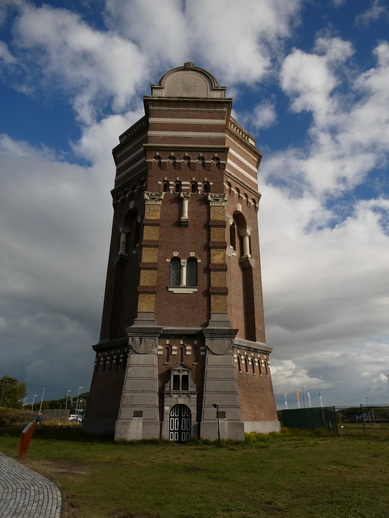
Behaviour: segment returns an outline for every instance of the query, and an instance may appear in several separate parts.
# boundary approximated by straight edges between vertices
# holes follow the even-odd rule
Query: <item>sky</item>
[[[258,178],[261,197],[259,220],[267,345],[272,346],[271,367],[277,408],[296,408],[298,391],[300,404],[345,406],[389,403],[389,3],[385,0],[138,0],[58,0],[54,1],[0,0],[0,377],[6,374],[27,383],[27,402],[40,399],[45,384],[45,400],[89,390],[94,359],[93,344],[98,343],[112,218],[111,194],[115,171],[111,151],[118,143],[118,136],[143,116],[143,98],[166,71],[190,61],[212,73],[234,101],[232,114],[255,138],[263,156]]]

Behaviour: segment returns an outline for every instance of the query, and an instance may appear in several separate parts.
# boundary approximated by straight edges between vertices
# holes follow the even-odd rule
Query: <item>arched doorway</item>
[[[171,408],[169,418],[169,441],[183,443],[188,441],[191,435],[191,412],[189,408],[185,405],[181,404],[177,404]]]

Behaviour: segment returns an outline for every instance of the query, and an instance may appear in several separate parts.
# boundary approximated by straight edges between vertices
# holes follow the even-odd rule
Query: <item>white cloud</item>
[[[28,382],[44,379],[58,387],[59,381],[86,375],[85,371],[90,372],[92,357],[91,345],[97,341],[111,219],[109,193],[112,177],[105,178],[106,171],[97,167],[87,169],[78,166],[60,162],[50,153],[35,149],[25,143],[0,136],[0,167],[2,171],[2,188],[0,194],[0,258],[2,266],[0,274],[0,312],[7,323],[1,336],[8,347],[2,358],[2,367],[7,372],[19,371],[14,375]]]
[[[136,90],[144,79],[147,65],[144,57],[135,44],[118,36],[112,32],[103,32],[91,28],[77,15],[63,9],[55,9],[48,6],[37,8],[26,6],[21,11],[15,25],[15,44],[19,49],[29,53],[34,66],[30,68],[30,83],[37,81],[40,88],[45,83],[47,89],[62,90],[73,96],[73,106],[81,121],[88,124],[92,123],[99,114],[98,108],[105,109],[109,101],[113,112],[122,111],[128,106]]]
[[[320,378],[311,376],[308,373],[305,369],[298,370],[298,369],[294,361],[290,360],[281,360],[273,362],[271,367],[273,384],[277,391],[282,394],[285,390],[288,393],[301,390],[302,386],[310,387],[311,390],[322,390],[326,388],[330,388],[331,384]]]
[[[356,17],[355,21],[356,25],[367,25],[378,20],[389,17],[389,12],[387,6],[382,4],[382,0],[373,0],[367,10],[362,13]]]
[[[191,53],[191,40],[193,31],[190,26],[189,20],[182,8],[182,0],[159,0],[157,10],[154,3],[139,0],[106,0],[105,4],[106,12],[106,21],[111,30],[119,33],[124,39],[128,39],[135,43],[144,53],[147,57],[145,64],[152,70],[161,66],[161,60],[168,67],[181,65],[184,61],[188,61],[188,57]]]
[[[139,0],[107,0],[108,23],[111,28],[118,27],[122,36],[129,37],[147,52],[149,61],[154,64],[156,60],[162,60],[168,66],[179,66],[185,61],[197,61],[197,65],[207,68],[230,85],[235,82],[250,83],[272,72],[271,65],[280,53],[281,41],[291,35],[291,26],[297,22],[302,0],[291,0],[286,3],[281,0],[245,0],[238,2],[231,0],[188,0],[184,2],[179,1],[161,0],[157,10],[152,3]],[[144,27],[150,28],[145,32]]]
[[[382,372],[382,365],[389,362],[389,330],[387,316],[389,285],[388,267],[389,261],[389,234],[387,226],[389,211],[389,199],[380,199],[357,202],[354,214],[334,227],[307,229],[307,221],[320,218],[323,210],[318,199],[307,194],[302,198],[289,198],[278,189],[264,184],[261,188],[263,194],[259,211],[261,236],[262,266],[267,341],[274,349],[272,356],[272,373],[276,367],[275,389],[278,394],[284,392],[286,380],[290,391],[297,390],[304,384],[316,391],[326,384],[333,385],[341,383],[344,402],[372,393],[371,380]],[[355,374],[369,371],[366,382],[355,388]],[[289,374],[282,371],[292,355],[294,368]],[[331,220],[330,210],[322,216]]]
[[[252,123],[254,127],[259,129],[262,128],[266,128],[271,126],[276,122],[277,116],[274,103],[271,101],[264,101],[256,106],[253,111],[253,119]]]
[[[311,112],[317,125],[328,125],[328,119],[338,107],[331,95],[333,91],[339,84],[339,80],[336,75],[336,70],[338,65],[352,55],[352,49],[350,43],[334,38],[327,39],[320,37],[316,42],[314,53],[309,53],[296,49],[286,57],[282,66],[280,77],[281,86],[291,98],[291,106],[294,111],[298,112],[306,110]]]
[[[374,51],[377,59],[377,67],[353,77],[351,69],[348,73],[344,62],[352,55],[352,49],[349,43],[336,38],[326,40],[321,37],[317,42],[313,53],[309,54],[297,49],[286,57],[280,75],[281,86],[291,98],[291,107],[295,112],[306,111],[312,114],[313,122],[309,130],[310,143],[303,149],[292,148],[273,156],[267,164],[267,177],[283,175],[282,182],[297,193],[300,185],[300,192],[307,188],[320,195],[330,192],[340,193],[359,184],[373,168],[386,166],[389,149],[389,115],[386,107],[389,101],[389,92],[387,86],[389,79],[389,46],[387,42],[381,42]],[[346,97],[342,87],[342,79],[346,74],[351,82],[351,91]]]
[[[7,45],[4,42],[0,41],[0,60],[3,60],[7,65],[12,64],[16,62],[15,58],[10,52]]]
[[[81,157],[88,160],[93,163],[99,163],[101,166],[104,162],[108,168],[112,167],[112,159],[111,152],[112,148],[119,144],[119,136],[127,129],[144,115],[143,107],[134,112],[130,112],[120,115],[112,115],[105,118],[92,126],[83,128],[83,132],[81,138],[76,142],[72,144],[73,150]]]
[[[212,2],[202,0],[182,2],[178,0],[160,0],[157,10],[152,3],[139,1],[107,0],[105,15],[108,30],[93,29],[77,14],[65,9],[54,8],[46,5],[38,8],[28,3],[20,2],[18,16],[14,25],[14,45],[24,72],[28,71],[29,76],[24,77],[25,84],[19,86],[24,92],[37,91],[44,86],[48,95],[61,91],[71,97],[73,107],[82,123],[89,125],[102,118],[100,111],[108,108],[117,114],[130,108],[140,85],[145,86],[145,80],[164,67],[177,66],[188,60],[198,60],[198,65],[208,67],[222,80],[231,85],[242,82],[251,83],[273,72],[273,64],[282,54],[282,40],[291,35],[291,27],[297,22],[302,0],[290,0],[287,5],[280,0],[245,0],[241,2],[216,0]]]

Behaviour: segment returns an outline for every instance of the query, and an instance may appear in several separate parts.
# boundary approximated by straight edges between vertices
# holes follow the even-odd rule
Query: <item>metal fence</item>
[[[371,405],[361,405],[353,407],[325,407],[281,410],[280,415],[281,424],[285,427],[305,430],[324,429],[334,434],[344,435],[367,436],[389,436],[389,405]]]
[[[389,436],[389,405],[377,405],[371,404],[369,405],[361,405],[358,407],[337,407],[336,412],[338,427],[338,431],[340,435]]]

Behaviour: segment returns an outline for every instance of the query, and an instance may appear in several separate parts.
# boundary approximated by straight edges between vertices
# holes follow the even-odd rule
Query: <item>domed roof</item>
[[[186,62],[183,66],[175,68],[165,73],[161,78],[158,85],[151,85],[152,96],[159,97],[175,97],[198,98],[225,98],[225,94],[226,88],[219,86],[217,81],[214,76],[205,70],[196,66],[191,62]]]

